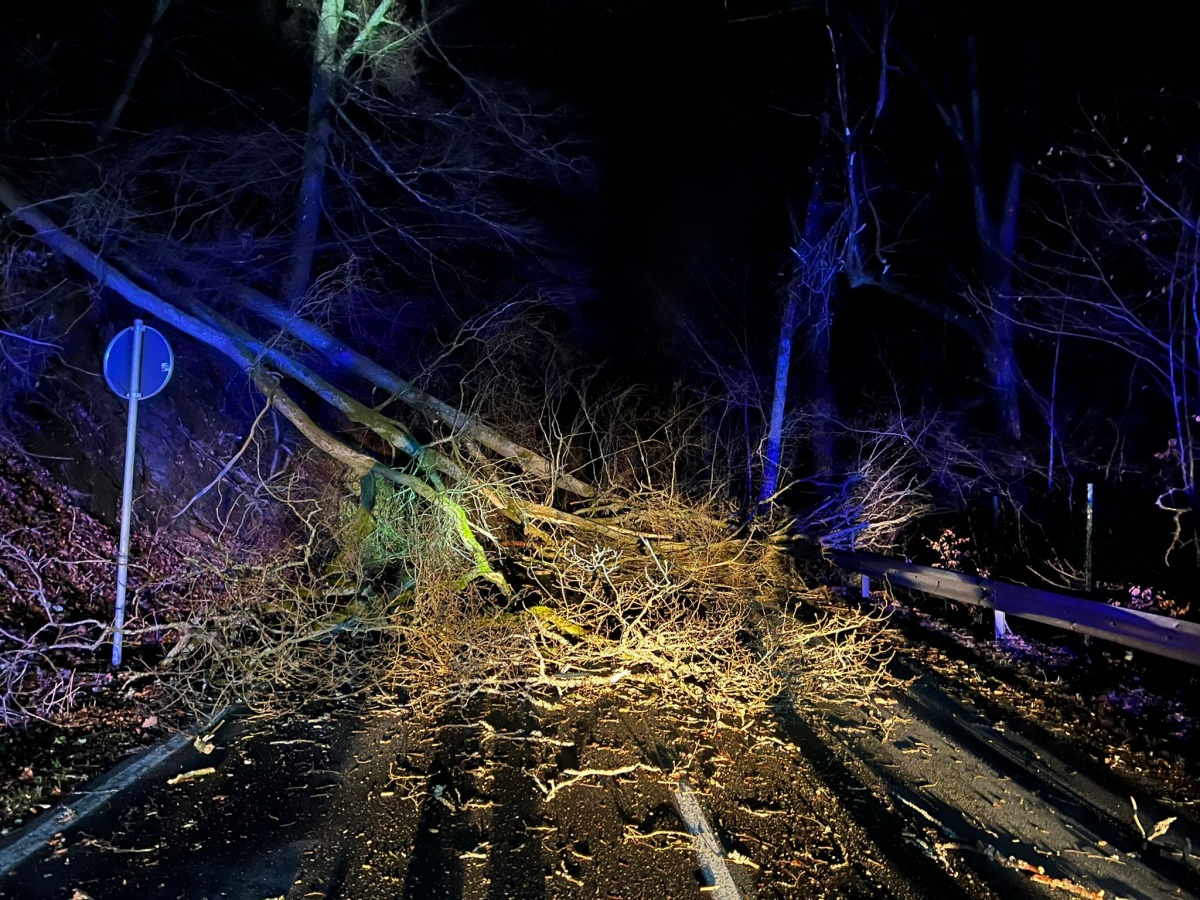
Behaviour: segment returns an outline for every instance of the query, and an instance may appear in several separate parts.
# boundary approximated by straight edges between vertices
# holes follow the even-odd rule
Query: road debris
[[[216,773],[216,768],[209,766],[185,772],[168,779],[166,784],[174,786],[183,783],[191,782],[206,776],[211,775]]]

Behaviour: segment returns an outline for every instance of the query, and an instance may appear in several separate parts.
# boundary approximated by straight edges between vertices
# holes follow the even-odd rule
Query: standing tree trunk
[[[308,113],[308,121],[297,213],[290,261],[283,284],[283,298],[291,310],[297,310],[311,282],[313,261],[324,208],[323,198],[326,167],[333,130],[332,119],[332,97],[338,71],[337,48],[346,0],[322,0],[316,28]]]
[[[831,377],[833,312],[831,290],[815,290],[810,300],[812,307],[812,332],[809,348],[811,387],[815,416],[812,435],[814,474],[826,479],[835,472],[834,426],[837,410],[833,394]]]
[[[120,118],[133,90],[142,69],[150,54],[159,24],[170,6],[171,0],[156,0],[155,6],[150,25],[128,70],[120,93],[114,102],[106,119],[98,128],[97,144],[102,145],[106,143]]]
[[[978,54],[974,38],[967,39],[968,86],[966,104],[947,100],[928,81],[914,61],[901,51],[909,73],[916,79],[964,154],[975,228],[980,247],[980,272],[988,304],[978,309],[981,323],[945,308],[940,315],[974,342],[982,356],[992,398],[996,434],[1017,442],[1022,432],[1019,404],[1020,375],[1016,357],[1012,283],[1022,172],[1018,151],[1011,151],[1004,196],[996,213],[992,212],[995,206],[984,164],[981,90],[979,81]],[[852,255],[851,279],[858,283],[873,283],[928,309],[928,305],[887,278],[887,265],[879,276],[869,275],[862,255]],[[851,186],[857,184],[853,155],[848,147]],[[860,223],[852,223],[851,234],[858,234]]]
[[[979,175],[973,173],[975,200],[976,225],[983,247],[982,272],[985,282],[985,289],[992,298],[992,314],[990,318],[991,341],[985,353],[985,359],[991,379],[997,418],[997,430],[1011,440],[1019,440],[1021,436],[1021,422],[1018,398],[1018,371],[1015,356],[1013,313],[1013,269],[1022,168],[1018,160],[1012,159],[1003,206],[998,217],[990,215]]]
[[[792,275],[786,290],[777,345],[773,395],[764,456],[764,474],[759,496],[759,506],[768,504],[779,489],[784,419],[788,404],[789,373],[795,335],[800,328],[806,329],[808,338],[805,349],[810,368],[809,388],[816,415],[812,435],[815,474],[827,477],[834,468],[833,433],[832,426],[836,413],[830,376],[832,317],[832,294],[845,247],[838,219],[830,221],[830,206],[824,200],[824,185],[819,174],[815,176],[807,207],[802,231],[793,224]]]
[[[998,213],[992,213],[994,204],[989,196],[984,167],[982,115],[977,51],[974,39],[968,39],[969,100],[966,114],[958,105],[945,106],[930,94],[940,114],[962,149],[966,159],[976,230],[981,249],[980,267],[984,290],[992,302],[986,326],[991,335],[982,353],[992,388],[997,433],[1013,441],[1021,438],[1021,424],[1018,397],[1018,369],[1016,360],[1013,321],[1013,265],[1017,233],[1022,167],[1016,151],[1010,158],[1005,191]]]
[[[788,386],[793,339],[796,329],[796,322],[799,297],[795,291],[789,289],[783,305],[779,334],[776,347],[776,358],[772,400],[764,458],[764,472],[759,494],[759,506],[764,507],[770,504],[777,492],[784,419],[788,401]]]

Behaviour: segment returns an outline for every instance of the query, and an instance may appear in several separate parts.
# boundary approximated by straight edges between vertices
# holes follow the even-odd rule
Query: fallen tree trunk
[[[227,356],[247,374],[272,403],[313,445],[350,469],[357,478],[372,472],[411,490],[425,500],[448,511],[456,522],[456,531],[476,565],[477,574],[509,593],[507,582],[491,566],[472,529],[465,511],[446,497],[444,492],[416,477],[384,466],[373,458],[346,445],[321,428],[262,370],[263,355],[267,355],[325,400],[349,415],[359,415],[371,428],[430,469],[461,475],[461,470],[444,456],[430,452],[412,440],[406,429],[361,404],[282,354],[265,354],[262,345],[240,339],[245,333],[213,316],[189,314],[133,281],[129,276],[57,226],[47,215],[24,199],[7,180],[0,178],[0,202],[20,221],[32,228],[39,239],[77,264],[104,285],[120,294],[129,302]]]
[[[118,293],[134,305],[225,355],[248,373],[256,363],[252,354],[240,347],[232,336],[178,309],[135,282],[130,277],[62,229],[35,204],[28,201],[4,178],[0,176],[0,203],[8,209],[16,219],[31,228],[39,239],[53,250],[76,263],[103,285]]]
[[[157,622],[125,631],[175,645],[167,655],[181,697],[203,709],[213,697],[268,702],[281,690],[339,698],[350,683],[381,697],[473,696],[480,691],[581,684],[580,676],[612,682],[635,676],[664,693],[678,692],[744,715],[748,704],[815,693],[870,695],[880,679],[879,655],[871,639],[877,624],[857,611],[800,623],[783,609],[798,584],[785,543],[787,522],[768,534],[761,521],[737,526],[736,510],[707,477],[689,484],[687,413],[631,421],[624,407],[614,408],[598,430],[619,422],[630,449],[604,460],[613,488],[579,515],[534,500],[546,481],[577,494],[593,495],[593,488],[559,472],[551,462],[422,391],[259,294],[242,292],[254,314],[329,358],[339,369],[383,388],[446,429],[445,447],[423,447],[407,427],[356,400],[349,392],[200,302],[203,292],[98,255],[0,177],[0,202],[41,241],[137,307],[230,358],[310,444],[360,478],[371,474],[395,486],[373,516],[346,522],[343,507],[310,478],[312,514],[302,518],[295,547],[267,547],[261,564],[220,569],[221,597],[165,632]],[[295,383],[412,458],[415,472],[390,467],[320,425],[287,391]],[[475,443],[539,480],[502,470]],[[380,556],[354,555],[372,539]],[[481,462],[470,466],[455,453],[460,447]]]
[[[414,460],[422,471],[444,475],[458,481],[464,477],[462,467],[447,456],[421,444],[404,424],[382,414],[362,403],[303,364],[250,334],[235,323],[203,304],[186,289],[123,259],[122,268],[135,274],[144,282],[154,286],[158,294],[169,298],[174,305],[185,308],[194,316],[236,339],[240,346],[251,353],[260,363],[268,363],[283,375],[303,385],[344,414],[350,421],[368,428],[386,442]]]
[[[437,490],[418,478],[383,465],[371,457],[351,448],[321,428],[274,382],[257,367],[252,373],[256,386],[271,399],[272,404],[316,447],[347,467],[358,477],[368,474],[374,474],[411,491],[434,506],[440,507],[451,515],[458,535],[475,563],[474,577],[480,577],[496,585],[505,596],[510,596],[512,591],[503,575],[493,568],[482,546],[477,539],[464,509],[447,498],[444,492]]]
[[[386,391],[433,422],[473,440],[512,462],[529,474],[580,497],[595,497],[595,488],[578,478],[558,471],[548,458],[505,437],[482,421],[413,386],[393,372],[356,351],[315,324],[291,314],[262,293],[244,286],[236,290],[246,309],[323,354],[332,364]],[[0,203],[35,232],[39,239],[77,264],[103,284],[125,297],[128,301],[231,358],[247,371],[254,364],[253,349],[239,345],[224,323],[219,327],[186,313],[136,283],[125,271],[136,269],[138,276],[162,285],[170,283],[133,264],[114,266],[56,225],[51,218],[24,197],[0,175]],[[310,370],[300,375],[296,362],[255,340],[254,345],[289,375],[330,400],[354,421],[368,426],[384,417],[331,386]],[[394,435],[384,438],[410,456],[431,455],[429,448],[421,448],[410,434],[405,441]],[[456,464],[432,456],[435,468],[455,478],[462,474]]]
[[[523,471],[578,496],[588,498],[595,496],[595,489],[578,477],[558,471],[554,464],[544,456],[513,441],[477,418],[421,390],[390,370],[355,350],[314,323],[292,313],[262,292],[244,285],[234,285],[234,292],[243,308],[321,353],[334,365],[389,393],[392,397],[425,416],[431,422],[447,426],[455,433],[473,439],[483,446],[518,465]],[[203,274],[193,266],[184,266],[189,276],[203,281]]]
[[[193,313],[186,312],[134,281],[123,269],[108,262],[58,226],[0,176],[0,201],[17,219],[33,229],[39,239],[74,262],[131,303],[226,355],[259,384],[262,362],[268,361],[355,421],[371,427],[392,444],[427,465],[427,470],[461,478],[462,470],[446,456],[412,444],[407,429],[362,404],[299,363],[257,341],[236,326],[192,301]],[[662,535],[629,530],[510,496],[501,497],[493,488],[485,491],[493,505],[523,523],[539,522],[570,528],[625,544],[643,539],[662,539]],[[316,447],[343,464],[359,477],[383,464],[347,446],[318,428],[276,384],[271,403]],[[422,392],[411,390],[428,409],[444,409],[464,421],[471,418]],[[300,329],[303,320],[295,319],[292,326],[314,337],[325,333],[318,329]],[[384,472],[386,479],[413,489],[413,485]],[[326,334],[327,346],[341,343]],[[538,458],[548,462],[529,451],[522,459]],[[513,449],[524,450],[514,443],[507,442]],[[387,372],[379,367],[380,378]],[[490,428],[485,431],[499,438]]]

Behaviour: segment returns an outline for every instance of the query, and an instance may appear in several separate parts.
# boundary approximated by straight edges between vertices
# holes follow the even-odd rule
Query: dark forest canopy
[[[88,246],[208,287],[219,306],[236,285],[296,304],[318,297],[323,324],[359,350],[386,353],[400,370],[447,360],[441,349],[463,322],[477,321],[484,337],[520,308],[571,361],[604,364],[605,378],[666,387],[682,377],[729,408],[721,424],[758,449],[778,430],[779,464],[795,478],[853,471],[857,426],[884,416],[934,421],[995,451],[969,464],[940,455],[931,465],[946,492],[1004,493],[1016,506],[1090,480],[1140,479],[1136,502],[1165,517],[1192,504],[1192,412],[1200,397],[1186,286],[1197,127],[1186,34],[1164,7],[1106,19],[1084,4],[810,3],[763,0],[718,3],[578,2],[399,4],[356,50],[379,4],[353,4],[334,42],[343,62],[328,77],[328,146],[313,144],[313,52],[320,2],[40,3],[13,10],[2,40],[0,168],[30,199],[61,198],[47,208]],[[38,307],[17,303],[6,314],[6,330],[52,337]],[[296,212],[306,173],[321,172],[318,216]],[[431,372],[429,385],[460,389],[465,362]],[[126,319],[129,309],[107,296],[101,319]],[[779,379],[781,337],[796,343]],[[299,221],[316,222],[305,251]],[[514,354],[539,352],[509,341]]]

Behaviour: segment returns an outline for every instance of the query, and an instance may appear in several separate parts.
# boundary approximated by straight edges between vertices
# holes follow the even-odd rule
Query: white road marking
[[[681,779],[674,784],[673,797],[678,812],[687,830],[694,838],[694,851],[700,867],[710,887],[705,895],[716,900],[741,900],[741,894],[737,888],[727,864],[724,848],[706,819],[686,780]]]

